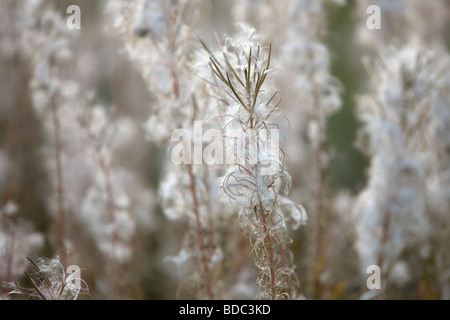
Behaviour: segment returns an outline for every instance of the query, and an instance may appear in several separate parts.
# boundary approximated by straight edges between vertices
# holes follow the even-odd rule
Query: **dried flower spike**
[[[257,298],[262,299],[291,299],[295,294],[297,280],[295,275],[290,252],[287,246],[290,241],[287,228],[287,221],[294,221],[295,228],[307,218],[303,208],[284,198],[290,191],[291,179],[286,170],[286,159],[283,149],[279,146],[278,125],[270,118],[278,113],[277,92],[266,83],[267,76],[271,71],[271,46],[264,52],[260,45],[252,41],[253,31],[246,41],[233,41],[228,38],[222,54],[210,55],[210,66],[218,82],[219,91],[226,92],[229,98],[226,115],[222,130],[228,166],[222,180],[223,192],[231,199],[241,203],[240,222],[249,235],[258,271],[257,279],[258,289]],[[290,209],[288,216],[283,209]]]

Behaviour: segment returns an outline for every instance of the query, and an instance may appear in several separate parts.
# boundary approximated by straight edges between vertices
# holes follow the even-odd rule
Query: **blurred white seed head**
[[[446,75],[450,69],[450,60],[448,54],[440,46],[433,42],[423,42],[414,38],[401,48],[391,48],[383,52],[381,59],[370,70],[371,81],[369,85],[371,93],[362,97],[359,102],[359,114],[364,123],[364,132],[367,139],[365,145],[371,160],[366,188],[358,195],[353,210],[355,216],[357,237],[356,248],[364,265],[376,264],[378,260],[383,262],[382,268],[389,268],[397,261],[406,248],[416,245],[420,247],[427,245],[430,234],[437,231],[432,229],[433,213],[448,209],[447,204],[436,209],[432,186],[438,178],[440,186],[443,190],[448,190],[448,182],[440,177],[449,169],[439,163],[443,145],[433,135],[433,128],[441,112],[447,113],[450,102],[446,93],[450,84]]]

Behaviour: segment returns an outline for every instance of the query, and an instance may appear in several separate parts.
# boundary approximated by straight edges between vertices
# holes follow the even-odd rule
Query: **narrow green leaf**
[[[273,95],[266,104],[267,107],[273,99],[278,93],[278,91],[273,94]]]
[[[269,54],[267,62],[266,70],[269,70],[271,58],[271,53],[272,47],[270,43],[269,48]]]
[[[209,48],[206,44],[200,37],[200,36],[197,35],[196,34],[197,38],[205,50],[212,56],[212,54]]]
[[[235,90],[233,86],[229,77],[228,71],[227,73],[226,73],[229,84],[229,86],[232,91],[238,100],[245,109],[248,110],[248,109],[243,102],[239,95]]]
[[[274,110],[278,107],[282,100],[280,99],[276,104],[275,106],[270,109],[270,113],[269,111],[266,116],[264,116],[263,120],[266,121],[271,115]],[[289,123],[289,120],[290,119],[286,118],[288,121]]]
[[[25,271],[24,272],[25,276],[28,278],[32,285],[35,290],[43,300],[47,300],[45,296],[38,287],[34,281],[29,274]]]
[[[218,60],[214,57],[214,55],[207,45],[200,37],[201,36],[196,35],[199,41],[203,47],[208,53],[210,55],[210,59],[214,60],[215,63],[222,68],[222,66]]]
[[[203,47],[209,54],[210,56],[214,56],[213,55],[211,51],[204,41],[201,39],[199,35],[195,35],[197,36],[197,38]]]
[[[59,292],[59,296],[61,297],[64,291],[65,286],[66,288],[67,282],[63,282],[61,286],[61,290]]]
[[[213,65],[212,67],[210,63],[210,66],[219,78],[219,79],[225,83],[227,83],[226,79],[225,78],[220,70],[220,69],[211,57],[210,56],[210,61],[211,61]]]
[[[219,79],[226,84],[227,84],[227,81],[225,79],[221,78],[221,77],[218,72],[211,67],[212,69],[212,70]]]
[[[258,73],[255,88],[254,96],[253,100],[252,109],[255,107],[258,95],[263,82],[261,78],[260,73]]]
[[[263,73],[262,78],[262,82],[264,82],[268,73],[268,70],[264,70]]]
[[[231,70],[234,76],[242,86],[245,90],[246,88],[244,84],[240,78],[237,74],[235,70],[229,62],[224,52],[224,58],[228,66]]]
[[[32,263],[37,272],[42,276],[46,284],[46,285],[50,287],[51,285],[51,283],[45,275],[40,269],[38,266],[31,258],[27,257],[26,256],[27,260],[28,260]]]
[[[251,72],[251,59],[252,51],[252,47],[250,46],[248,61],[248,73],[250,76]],[[248,80],[247,82],[247,89],[248,93],[250,89],[250,85]]]

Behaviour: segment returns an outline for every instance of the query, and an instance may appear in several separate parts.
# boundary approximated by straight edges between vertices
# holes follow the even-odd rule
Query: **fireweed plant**
[[[331,246],[340,246],[340,241],[332,240],[325,228],[326,217],[331,215],[326,203],[331,196],[328,173],[330,168],[330,162],[333,158],[333,152],[326,148],[328,118],[341,109],[341,99],[342,85],[331,73],[332,56],[324,41],[328,32],[328,27],[326,6],[333,3],[341,5],[343,1],[317,0],[265,0],[258,2],[259,8],[255,11],[253,1],[243,1],[233,2],[232,13],[236,20],[246,22],[256,28],[262,40],[272,42],[273,52],[280,60],[283,70],[274,75],[274,82],[279,89],[283,100],[279,103],[284,115],[289,119],[296,119],[280,129],[289,137],[283,144],[291,159],[290,172],[296,180],[291,195],[306,207],[311,218],[310,225],[305,234],[308,242],[312,244],[308,253],[311,257],[301,269],[303,274],[308,274],[306,286],[314,299],[320,299],[324,293],[328,276],[333,268],[330,257],[335,249]],[[277,24],[268,24],[269,20],[277,20]],[[292,139],[296,136],[305,138]],[[333,224],[342,223],[336,220]]]
[[[166,124],[163,130],[154,130],[168,118],[173,116],[172,131],[187,130],[193,135],[194,119],[203,118],[206,127],[218,121],[207,121],[211,118],[221,119],[223,115],[216,115],[220,105],[228,103],[224,92],[218,93],[219,99],[215,99],[207,86],[218,79],[210,79],[211,71],[222,74],[221,66],[226,66],[229,70],[223,70],[223,77],[229,72],[229,85],[227,89],[240,104],[236,110],[230,109],[239,119],[246,115],[241,113],[247,108],[248,118],[240,127],[233,123],[227,124],[222,133],[226,134],[254,131],[254,141],[271,140],[269,135],[263,138],[263,131],[276,128],[269,118],[277,113],[276,92],[267,98],[265,81],[270,67],[270,49],[264,59],[262,50],[252,43],[254,53],[244,53],[239,59],[249,56],[245,61],[249,64],[248,75],[239,76],[232,66],[236,61],[211,56],[213,69],[205,74],[204,55],[186,55],[185,50],[203,44],[204,49],[209,50],[203,41],[194,36],[192,24],[187,24],[185,13],[189,10],[189,4],[182,2],[170,5],[164,2],[152,1],[143,1],[138,4],[114,2],[107,9],[116,16],[114,26],[122,33],[126,51],[132,60],[145,67],[140,69],[157,102],[146,125],[148,137],[160,143],[169,143],[171,129]],[[230,252],[222,226],[232,222],[231,216],[236,208],[225,204],[223,200],[214,196],[218,184],[214,181],[218,171],[212,171],[206,166],[186,162],[179,165],[169,164],[170,168],[159,189],[164,210],[168,218],[174,220],[182,218],[188,218],[190,227],[178,256],[167,257],[165,261],[174,261],[178,267],[189,271],[179,271],[180,277],[194,296],[212,299],[221,296],[230,296],[230,293],[220,294],[228,291],[218,276],[225,272],[220,266]],[[291,254],[288,249],[289,237],[282,230],[286,222],[281,206],[295,208],[291,211],[299,224],[304,212],[282,196],[290,189],[290,177],[285,171],[285,158],[281,148],[270,144],[267,152],[247,155],[258,160],[263,154],[274,157],[265,159],[274,172],[268,177],[261,174],[261,163],[249,168],[249,177],[238,177],[238,172],[231,172],[237,169],[244,170],[247,165],[229,167],[222,184],[224,192],[233,199],[238,195],[243,199],[246,195],[241,192],[239,185],[232,181],[238,179],[245,189],[253,184],[259,191],[249,195],[251,199],[239,216],[241,221],[251,213],[250,209],[257,204],[256,220],[250,219],[248,223],[260,226],[254,230],[248,230],[255,255],[259,274],[257,296],[264,299],[293,298],[297,280],[291,262]],[[146,17],[154,14],[162,19],[156,19],[134,20],[133,17]],[[235,88],[233,81],[241,85],[246,82],[245,88]],[[194,262],[194,268],[187,268],[188,262]],[[245,95],[236,92],[245,90]]]
[[[292,254],[289,248],[290,239],[288,227],[298,228],[306,219],[306,211],[286,198],[291,188],[291,178],[286,170],[287,162],[283,149],[279,145],[278,126],[273,119],[279,112],[279,100],[278,95],[269,82],[271,72],[271,45],[267,48],[261,47],[255,39],[254,30],[246,28],[244,33],[235,39],[227,38],[220,53],[211,54],[209,64],[215,78],[211,81],[220,96],[226,96],[225,112],[216,118],[223,119],[221,130],[226,152],[226,173],[221,179],[223,192],[232,200],[238,202],[241,207],[239,214],[240,226],[250,240],[257,270],[257,299],[295,299],[299,282],[294,271],[295,267],[292,262]],[[202,42],[206,50],[211,53],[210,49]]]

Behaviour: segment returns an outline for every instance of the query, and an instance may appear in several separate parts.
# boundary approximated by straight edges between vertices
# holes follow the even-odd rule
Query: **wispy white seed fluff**
[[[448,210],[448,201],[440,202],[437,198],[435,183],[439,180],[440,195],[448,194],[448,161],[440,162],[444,153],[448,159],[447,139],[443,136],[437,136],[440,132],[438,123],[449,120],[446,116],[450,103],[447,94],[450,84],[447,74],[450,69],[450,58],[443,48],[433,42],[423,42],[417,39],[413,39],[403,47],[390,49],[384,52],[371,71],[370,94],[363,96],[359,102],[359,114],[364,123],[364,129],[368,142],[368,152],[371,158],[367,186],[358,196],[353,211],[356,223],[357,238],[355,245],[360,256],[363,269],[372,264],[378,264],[387,275],[391,271],[397,275],[397,264],[410,248],[426,248],[433,234],[441,229],[438,225],[448,220],[439,213]],[[420,259],[428,259],[417,252]]]

